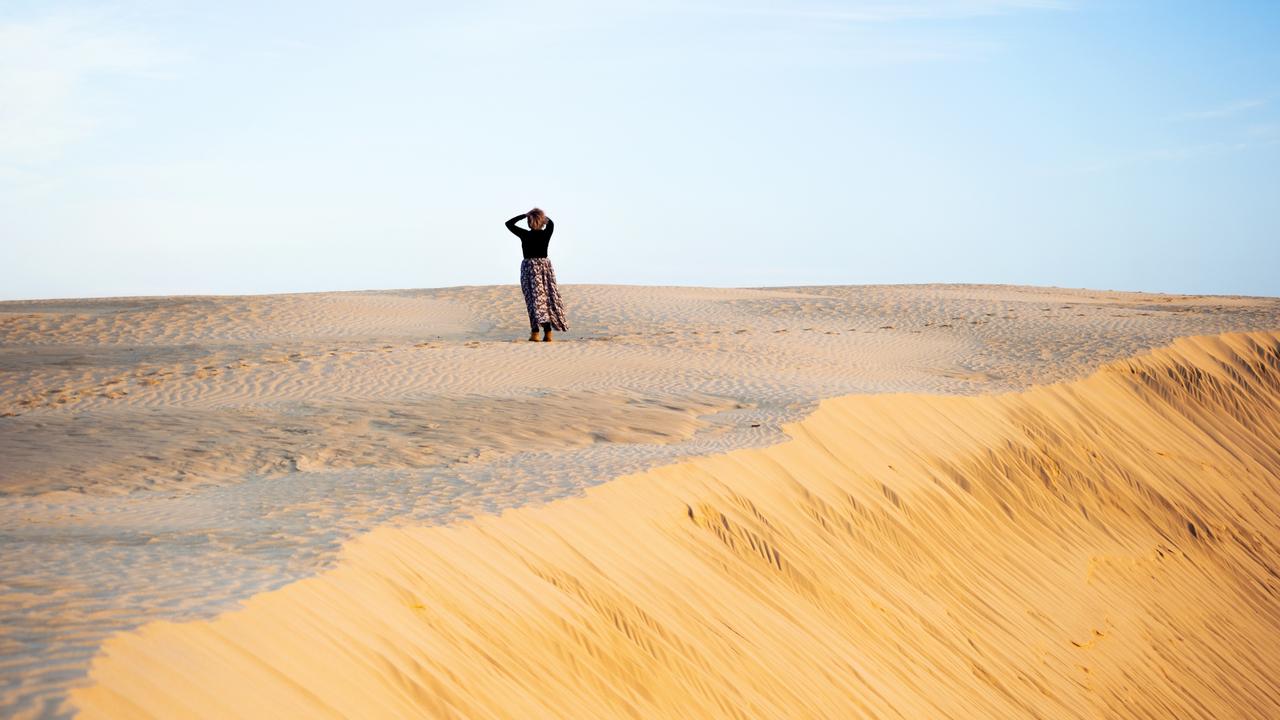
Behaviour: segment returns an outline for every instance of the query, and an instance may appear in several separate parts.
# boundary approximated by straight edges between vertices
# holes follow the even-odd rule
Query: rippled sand
[[[814,415],[788,428],[791,442],[680,463],[610,482],[576,499],[446,527],[378,530],[350,544],[335,570],[250,599],[243,609],[204,623],[157,623],[112,639],[93,668],[94,687],[73,693],[85,717],[975,717],[1275,717],[1280,711],[1275,672],[1280,663],[1280,546],[1280,333],[1194,338],[1103,370],[1089,379],[995,397],[853,396],[824,402]]]
[[[229,298],[161,298],[0,303],[0,514],[5,529],[0,574],[0,715],[65,715],[68,688],[85,686],[91,659],[107,636],[152,620],[206,618],[246,598],[332,567],[342,541],[383,524],[431,525],[570,496],[613,477],[685,458],[780,442],[780,424],[804,417],[820,398],[857,393],[905,392],[968,395],[1083,377],[1102,364],[1166,344],[1179,336],[1280,327],[1280,303],[1273,299],[1182,297],[985,286],[837,287],[748,290],[591,286],[565,286],[573,331],[551,345],[527,343],[520,296],[513,287]]]

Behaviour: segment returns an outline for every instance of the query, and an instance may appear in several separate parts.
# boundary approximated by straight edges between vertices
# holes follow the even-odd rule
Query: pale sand
[[[92,672],[94,687],[72,691],[83,717],[563,717],[596,718],[1275,717],[1280,714],[1280,390],[1280,332],[1193,338],[1076,381],[996,397],[854,396],[824,402],[814,415],[787,429],[791,442],[670,465],[590,489],[585,497],[442,527],[377,530],[347,545],[336,569],[263,595],[210,622],[154,623],[108,641]]]
[[[1099,366],[1187,335],[1280,328],[1280,303],[1273,299],[1178,297],[1050,289],[972,286],[838,287],[755,290],[566,286],[572,332],[550,345],[528,343],[519,292],[511,287],[231,298],[157,298],[0,304],[0,520],[5,528],[0,578],[0,716],[63,714],[66,689],[83,685],[90,660],[106,636],[153,619],[202,617],[329,566],[342,541],[384,523],[432,524],[563,497],[622,474],[687,457],[782,441],[779,423],[802,418],[819,398],[870,392],[980,393],[1081,377]],[[648,499],[637,497],[636,514],[651,512]]]

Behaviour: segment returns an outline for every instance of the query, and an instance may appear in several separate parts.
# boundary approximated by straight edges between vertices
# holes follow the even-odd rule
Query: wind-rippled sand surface
[[[72,693],[87,717],[884,717],[1041,717],[1064,718],[1277,717],[1280,626],[1280,333],[1196,337],[1105,369],[1085,380],[992,397],[854,396],[825,401],[814,415],[788,428],[790,442],[670,465],[593,488],[584,497],[443,527],[377,530],[349,544],[335,570],[260,596],[211,622],[157,623],[111,639],[93,669],[94,687]]]
[[[757,290],[591,286],[564,287],[573,331],[554,344],[528,343],[521,299],[515,287],[228,298],[168,298],[0,303],[0,518],[4,528],[0,578],[0,715],[65,715],[67,689],[85,685],[91,658],[107,636],[151,620],[205,618],[247,597],[329,568],[342,541],[381,524],[429,525],[577,494],[615,476],[686,458],[782,441],[780,422],[799,420],[823,397],[884,392],[975,394],[1080,378],[1103,364],[1169,343],[1179,336],[1280,328],[1280,303],[1273,299],[1158,296],[1049,289],[970,286],[829,287]],[[581,707],[622,712],[642,690],[621,686]],[[594,601],[554,579],[536,593],[589,607]],[[695,687],[672,680],[641,707],[663,710],[662,701]],[[920,627],[921,619],[888,614],[868,627]],[[712,707],[733,707],[731,691],[698,694]],[[994,566],[987,590],[1019,579]],[[611,538],[611,552],[624,553],[639,535]],[[656,507],[639,491],[633,500],[639,516]],[[453,698],[444,690],[418,684],[415,694]],[[1261,632],[1275,627],[1255,618],[1239,624]],[[568,534],[573,504],[557,506]],[[504,713],[527,716],[534,706],[507,705]],[[709,657],[742,660],[726,645]],[[907,707],[868,701],[865,712]],[[974,687],[988,681],[976,670],[965,676]],[[1072,486],[1084,506],[1101,501]],[[430,645],[440,658],[462,649]],[[1038,581],[1047,589],[1061,578],[1051,574]],[[887,518],[880,531],[899,533]]]

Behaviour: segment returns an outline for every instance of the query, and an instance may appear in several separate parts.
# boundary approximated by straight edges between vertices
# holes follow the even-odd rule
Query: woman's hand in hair
[[[519,236],[525,231],[521,228],[517,227],[516,223],[527,218],[527,214],[520,214],[506,221],[505,226],[513,233]]]

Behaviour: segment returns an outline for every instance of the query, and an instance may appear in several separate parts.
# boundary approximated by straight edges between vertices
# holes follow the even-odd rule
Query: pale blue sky
[[[1142,290],[1280,295],[1280,2],[945,0],[558,2],[182,2],[153,0],[89,3],[0,1],[0,298],[423,287],[516,282],[520,250],[501,222],[537,204],[558,222],[551,254],[561,281],[732,286],[909,282],[992,282]]]

